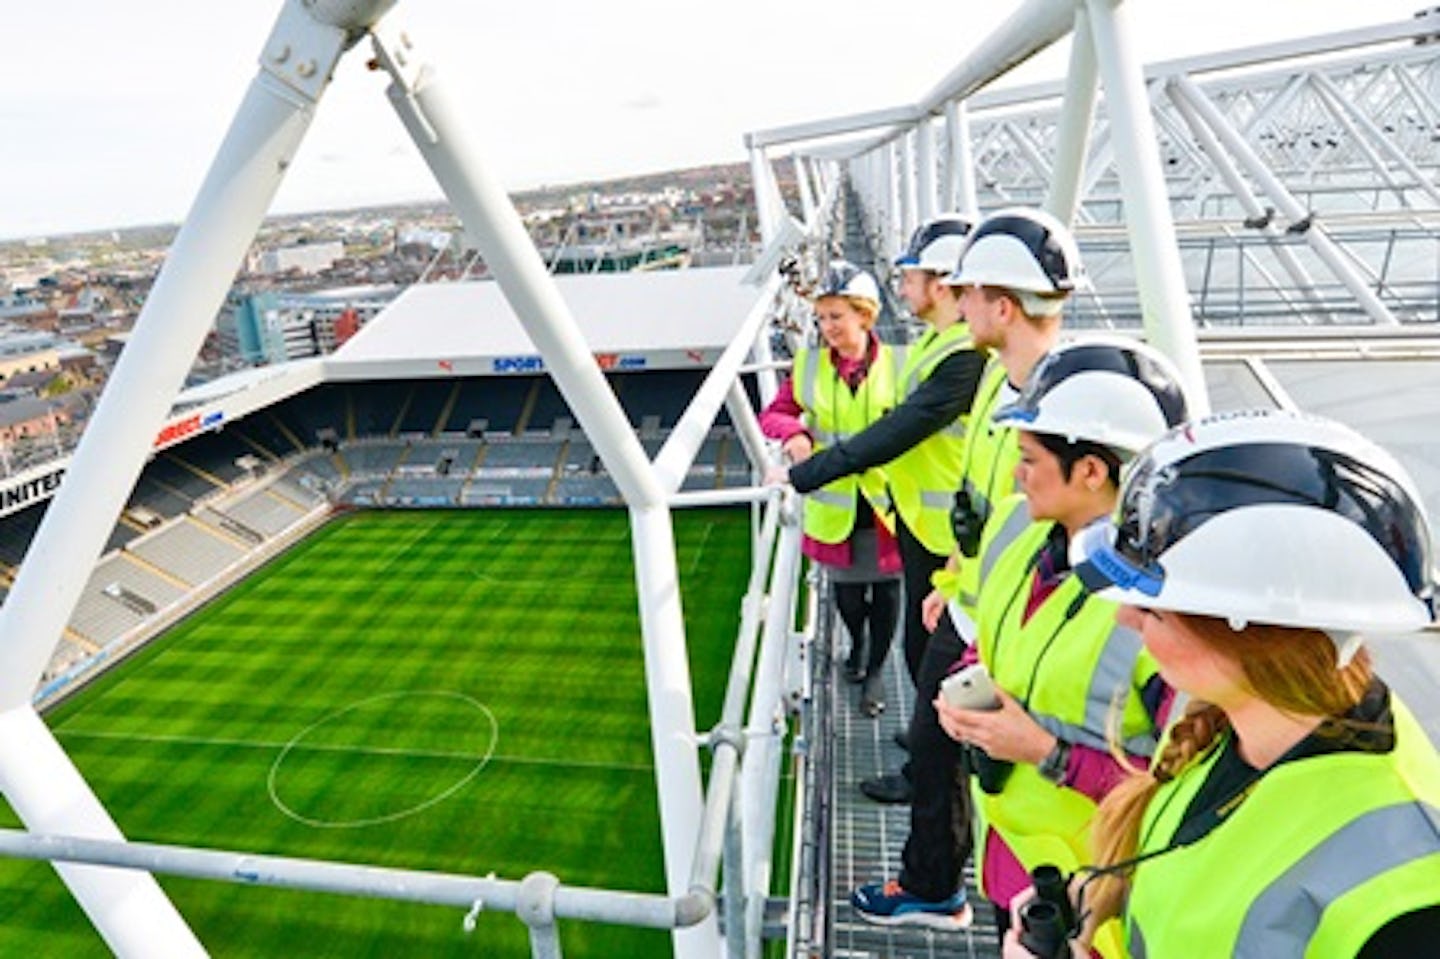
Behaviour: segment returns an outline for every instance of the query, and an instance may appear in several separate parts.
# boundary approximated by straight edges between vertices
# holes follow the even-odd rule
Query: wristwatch
[[[1072,744],[1057,738],[1056,746],[1041,760],[1037,767],[1040,776],[1054,785],[1059,786],[1064,785],[1066,777],[1069,756]]]

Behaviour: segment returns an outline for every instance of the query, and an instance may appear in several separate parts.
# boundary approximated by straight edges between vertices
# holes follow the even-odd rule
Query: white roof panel
[[[731,340],[760,295],[755,288],[740,283],[747,267],[717,267],[655,272],[556,276],[555,281],[591,351],[609,358],[603,365],[629,369],[709,366]],[[522,362],[539,354],[496,282],[482,281],[412,285],[326,361],[331,378],[499,374],[536,371]]]

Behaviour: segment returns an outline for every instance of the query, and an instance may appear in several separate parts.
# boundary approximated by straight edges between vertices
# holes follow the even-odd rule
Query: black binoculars
[[[991,758],[983,749],[969,743],[966,748],[970,770],[975,776],[980,789],[991,796],[1001,792],[1013,768],[1013,762]]]
[[[952,530],[960,550],[965,557],[973,558],[978,554],[986,516],[976,508],[968,491],[962,488],[955,493],[950,515]]]
[[[1069,940],[1079,931],[1076,917],[1069,897],[1067,877],[1054,865],[1042,865],[1031,871],[1031,877],[1036,895],[1019,908],[1020,929],[1019,943],[1033,954],[1044,959],[1058,959],[1069,955]]]

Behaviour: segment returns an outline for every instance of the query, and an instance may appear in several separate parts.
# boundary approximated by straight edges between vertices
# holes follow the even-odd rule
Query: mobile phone
[[[992,710],[1000,708],[1001,704],[987,669],[983,663],[975,663],[947,677],[941,682],[940,690],[945,702],[952,707],[976,710]]]

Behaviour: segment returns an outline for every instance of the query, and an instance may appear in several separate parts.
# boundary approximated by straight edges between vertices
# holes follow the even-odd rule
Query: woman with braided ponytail
[[[1389,455],[1343,426],[1311,416],[1270,412],[1220,415],[1175,430],[1145,452],[1125,479],[1116,520],[1089,531],[1075,543],[1075,569],[1091,589],[1125,604],[1122,619],[1137,630],[1165,679],[1191,701],[1150,767],[1117,786],[1099,807],[1094,836],[1098,865],[1081,873],[1077,899],[1091,921],[1120,916],[1130,956],[1374,957],[1431,955],[1440,941],[1440,757],[1406,706],[1374,675],[1358,635],[1409,632],[1434,622],[1430,532],[1409,477]],[[1027,954],[1013,935],[1005,954]]]

